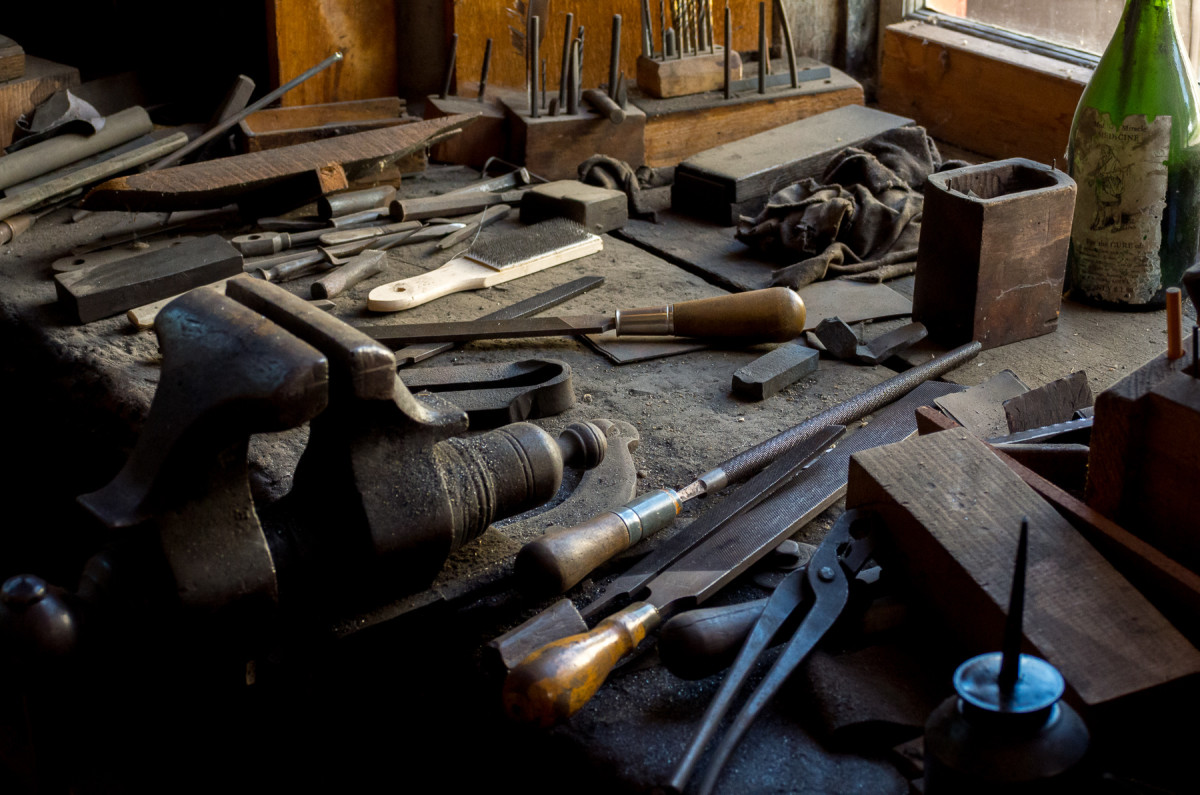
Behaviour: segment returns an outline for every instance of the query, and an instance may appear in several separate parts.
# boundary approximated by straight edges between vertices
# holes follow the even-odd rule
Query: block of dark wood
[[[25,54],[23,48],[16,42],[10,38],[0,35],[0,82],[12,80],[23,76],[25,68]]]
[[[1200,571],[1200,535],[1197,531],[1200,500],[1195,474],[1200,471],[1200,380],[1182,368],[1188,356],[1172,361],[1160,356],[1097,396],[1089,459],[1089,472],[1085,498],[1088,504],[1193,570]]]
[[[1073,418],[1076,410],[1092,406],[1094,401],[1085,371],[1078,371],[1066,377],[1050,382],[1038,388],[1008,399],[1003,402],[1008,432],[1013,433],[1068,421]]]
[[[468,113],[480,113],[476,120],[459,134],[446,139],[434,145],[430,151],[430,157],[434,160],[447,163],[464,164],[480,169],[490,157],[506,158],[508,147],[508,131],[504,119],[504,111],[497,103],[486,96],[483,103],[469,97],[429,95],[426,99],[424,115],[427,120]]]
[[[958,428],[854,454],[850,462],[847,501],[848,508],[875,508],[884,512],[892,547],[882,564],[902,571],[908,583],[940,614],[970,654],[1000,649],[1021,519],[1027,516],[1030,526],[1024,618],[1024,651],[1040,656],[1057,666],[1066,680],[1069,696],[1077,704],[1092,706],[1111,703],[1200,672],[1200,654],[1161,614],[1047,503],[978,439]]]
[[[1057,326],[1076,191],[1075,182],[1064,173],[1021,157],[930,174],[924,192],[924,209],[914,290],[914,320],[925,323],[931,339],[945,345],[958,345],[977,339],[986,349],[1052,332]]]
[[[965,391],[935,399],[935,405],[978,438],[985,439],[1006,435],[1008,431],[1004,410],[1004,402],[1030,390],[1011,370],[1005,369],[985,382],[969,388]]]
[[[616,125],[581,102],[577,114],[569,115],[561,110],[557,116],[551,116],[544,110],[538,118],[530,117],[527,96],[523,93],[506,92],[500,95],[510,133],[510,161],[524,164],[530,172],[550,180],[578,178],[578,165],[597,154],[604,154],[625,162],[635,169],[645,163],[644,134],[647,116],[638,108],[629,102],[624,121]]]
[[[190,240],[177,246],[156,250],[140,255],[102,264],[90,269],[55,274],[55,284],[59,302],[78,323],[85,323],[114,315],[242,273],[242,256],[231,244],[219,235],[209,235]]]
[[[473,117],[461,115],[442,119],[418,122],[235,156],[135,174],[110,180],[94,188],[85,198],[84,204],[89,209],[163,210],[214,208],[241,201],[247,194],[283,187],[289,180],[303,179],[306,175],[343,172],[342,181],[371,177],[396,161],[450,135],[471,121]],[[311,192],[334,184],[323,178],[314,181],[308,178],[300,185]],[[290,208],[318,196],[294,193],[298,186],[287,186],[293,193]]]
[[[601,234],[623,227],[628,220],[628,197],[624,192],[584,183],[577,180],[559,180],[553,182],[536,185],[522,193],[520,216],[523,223],[531,223],[557,217],[567,218],[578,223],[594,234]]]
[[[32,56],[24,56],[24,75],[0,83],[0,148],[8,146],[12,141],[17,119],[32,110],[61,89],[76,86],[80,83],[79,69]]]
[[[735,395],[744,399],[758,401],[768,398],[817,370],[818,366],[819,352],[798,341],[792,341],[781,345],[734,372],[732,380],[732,390]]]
[[[379,98],[264,109],[251,114],[238,123],[238,137],[242,152],[253,152],[413,122],[418,119],[404,115],[405,101],[397,97]]]
[[[712,148],[844,106],[864,104],[863,86],[844,72],[832,68],[827,79],[802,81],[797,89],[789,85],[772,88],[762,95],[755,89],[735,91],[729,99],[725,98],[723,89],[680,97],[656,98],[636,87],[630,88],[629,99],[646,113],[646,163],[653,167],[673,167],[692,156]],[[798,57],[798,70],[825,66],[812,58]],[[787,69],[785,59],[774,59],[772,63],[772,74],[779,74]]]
[[[698,153],[681,162],[676,169],[673,190],[673,210],[729,225],[736,224],[738,214],[754,215],[773,193],[806,177],[818,178],[836,153],[847,147],[857,145],[887,130],[914,124],[910,119],[857,105],[847,105]]]

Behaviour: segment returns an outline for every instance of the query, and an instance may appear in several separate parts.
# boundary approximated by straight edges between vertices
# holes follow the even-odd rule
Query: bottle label
[[[1136,114],[1114,123],[1108,114],[1093,108],[1084,108],[1077,125],[1073,145],[1072,173],[1078,185],[1072,232],[1072,284],[1092,298],[1115,303],[1148,304],[1162,285],[1160,255],[1162,220],[1167,198],[1167,165],[1172,119],[1168,114],[1151,119]]]

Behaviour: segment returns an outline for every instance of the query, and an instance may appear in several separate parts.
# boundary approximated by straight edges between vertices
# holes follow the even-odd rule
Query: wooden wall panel
[[[547,89],[556,91],[559,83],[565,19],[567,12],[575,14],[575,26],[585,26],[583,81],[585,89],[607,81],[613,14],[622,14],[621,67],[629,81],[636,76],[636,59],[641,51],[641,0],[613,0],[604,4],[585,0],[550,0],[549,26],[541,45],[541,55],[548,63]],[[524,55],[513,46],[508,27],[516,19],[505,11],[515,0],[454,0],[454,28],[459,35],[457,81],[475,84],[479,78],[486,38],[494,39],[489,86],[524,87]],[[758,0],[731,0],[734,48],[739,51],[756,49],[758,40]],[[714,41],[721,45],[724,35],[723,2],[714,0]],[[651,0],[655,37],[659,41],[658,0]],[[768,32],[772,29],[771,3],[767,5]],[[805,55],[803,46],[797,41],[797,50]]]
[[[353,2],[346,0],[267,0],[267,24],[273,86],[277,86],[295,77],[339,50],[345,54],[344,60],[311,78],[282,97],[281,104],[289,106],[372,98],[398,95],[395,11],[392,1],[372,0]]]
[[[1048,164],[1057,159],[1061,168],[1074,111],[1091,70],[911,21],[891,25],[886,29],[878,99],[883,110],[913,118],[938,139],[994,158],[1027,157]]]

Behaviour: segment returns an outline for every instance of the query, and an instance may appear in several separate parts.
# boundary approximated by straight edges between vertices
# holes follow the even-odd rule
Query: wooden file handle
[[[517,721],[548,727],[569,717],[582,708],[598,690],[618,661],[637,646],[662,621],[657,609],[649,603],[637,602],[602,621],[590,631],[555,641],[533,652],[508,674],[502,692],[504,707],[510,717]]]
[[[606,512],[574,526],[550,528],[545,534],[525,544],[518,553],[514,563],[514,569],[523,589],[540,594],[560,594],[574,586],[596,567],[629,547],[631,542],[628,528],[616,513]]]
[[[676,335],[704,337],[739,338],[781,342],[797,338],[804,332],[806,315],[805,306],[799,295],[785,286],[764,289],[678,303],[674,305],[674,327]]]

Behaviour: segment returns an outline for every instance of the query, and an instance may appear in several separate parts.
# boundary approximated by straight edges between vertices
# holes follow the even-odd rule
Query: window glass
[[[1124,7],[1124,0],[925,0],[925,8],[950,15],[962,17],[984,24],[1005,28],[1058,44],[1099,54],[1103,51],[1114,31]],[[1175,5],[1185,50],[1189,49],[1189,26],[1192,0],[1176,0]]]

